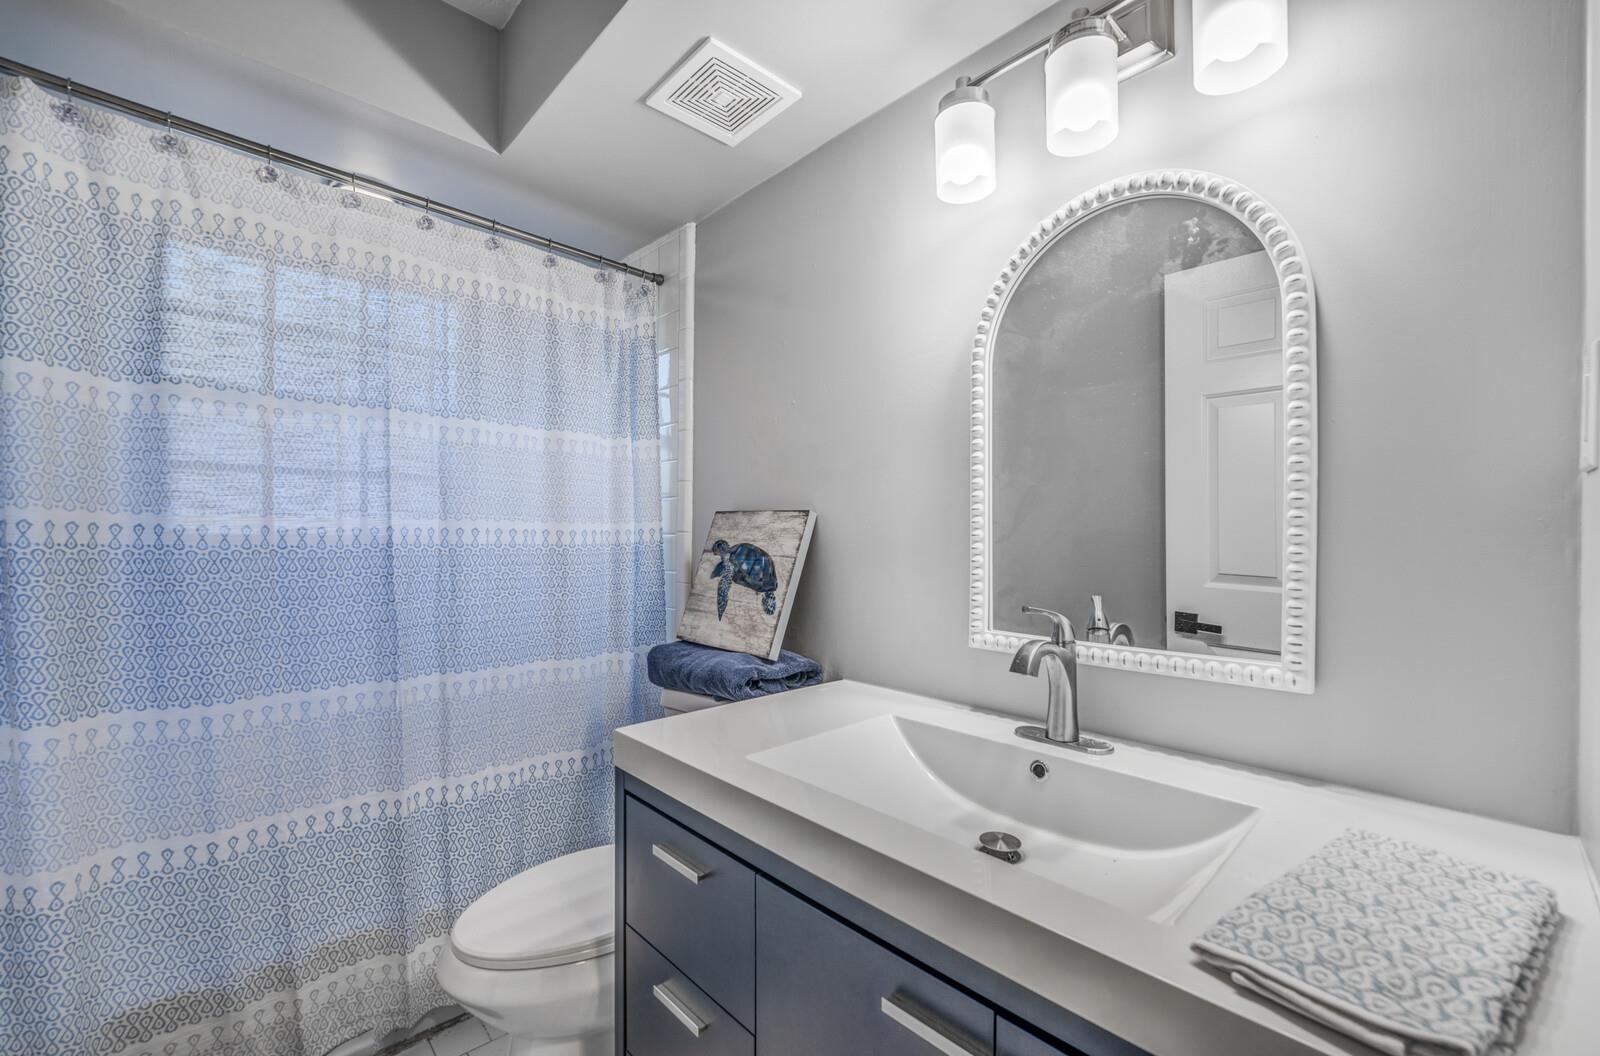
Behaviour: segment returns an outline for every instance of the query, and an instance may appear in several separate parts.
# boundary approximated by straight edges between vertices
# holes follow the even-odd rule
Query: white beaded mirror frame
[[[1311,274],[1302,246],[1286,222],[1262,198],[1236,182],[1205,172],[1161,169],[1115,180],[1081,195],[1047,217],[1010,258],[985,301],[973,345],[969,466],[970,506],[969,644],[975,648],[1013,653],[1029,636],[995,628],[992,617],[990,467],[988,447],[993,335],[1012,291],[1042,250],[1087,217],[1113,205],[1147,197],[1185,197],[1204,202],[1237,217],[1258,237],[1278,276],[1283,317],[1284,457],[1284,514],[1281,658],[1272,662],[1080,641],[1076,651],[1079,664],[1302,693],[1314,691],[1316,502],[1315,301]]]

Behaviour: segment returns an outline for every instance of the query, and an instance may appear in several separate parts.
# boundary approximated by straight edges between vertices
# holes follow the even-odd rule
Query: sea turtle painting
[[[717,539],[711,548],[719,559],[710,573],[710,578],[720,579],[717,592],[717,615],[719,621],[723,618],[732,586],[736,583],[760,594],[763,612],[770,616],[776,613],[778,584],[775,566],[771,556],[763,549],[751,543],[739,543],[731,546],[726,540]]]
[[[773,661],[779,658],[796,585],[808,551],[816,514],[809,510],[721,510],[714,513],[694,555],[692,575],[688,577],[677,634],[680,639],[715,648],[746,653]]]

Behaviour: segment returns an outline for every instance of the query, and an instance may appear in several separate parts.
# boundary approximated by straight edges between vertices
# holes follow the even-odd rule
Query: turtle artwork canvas
[[[782,511],[720,511],[713,516],[706,543],[697,558],[678,637],[688,641],[776,660],[780,652],[794,593],[815,525],[815,512],[807,510]]]

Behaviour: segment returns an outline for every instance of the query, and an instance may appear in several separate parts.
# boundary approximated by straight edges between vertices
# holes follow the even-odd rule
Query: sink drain
[[[1011,864],[1019,863],[1022,858],[1020,839],[1012,834],[1000,831],[986,831],[979,836],[977,851]]]

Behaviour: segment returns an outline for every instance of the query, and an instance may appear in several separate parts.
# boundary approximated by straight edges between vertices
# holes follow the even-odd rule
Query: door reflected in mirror
[[[1001,632],[1036,636],[1047,631],[1020,611],[1024,604],[1059,610],[1071,617],[1081,641],[1108,641],[1121,622],[1137,647],[1273,662],[1282,652],[1285,494],[1284,319],[1277,274],[1261,242],[1235,214],[1192,197],[1148,195],[1108,206],[1071,225],[1032,259],[1003,302],[992,343],[990,444],[991,626]]]

